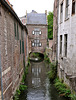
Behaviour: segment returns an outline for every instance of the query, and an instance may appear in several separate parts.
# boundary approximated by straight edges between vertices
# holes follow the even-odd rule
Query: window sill
[[[61,25],[63,22],[60,22]]]
[[[65,21],[69,20],[69,18],[68,16],[65,20]]]
[[[70,15],[72,16],[76,15],[74,14]]]

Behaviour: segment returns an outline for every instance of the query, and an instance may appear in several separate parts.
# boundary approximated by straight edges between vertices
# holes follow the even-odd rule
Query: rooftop
[[[45,13],[38,13],[35,11],[33,9],[31,13],[27,13],[27,24],[40,24],[47,25],[47,17]]]

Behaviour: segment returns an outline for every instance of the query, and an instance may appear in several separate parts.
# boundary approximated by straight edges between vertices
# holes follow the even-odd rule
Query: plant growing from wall
[[[61,96],[68,97],[69,98],[71,94],[71,91],[69,87],[67,87],[67,85],[63,83],[62,84],[62,80],[61,82],[57,77],[54,82],[56,83],[54,84],[56,88],[60,95]]]
[[[53,82],[57,76],[57,67],[56,63],[51,63],[50,66],[50,72],[49,70],[48,75],[51,83],[52,82]]]
[[[70,100],[76,100],[76,93],[72,93],[72,95],[71,93],[69,97],[72,99]]]
[[[44,59],[47,63],[51,63],[49,58],[47,54],[45,52],[44,55]]]
[[[16,90],[16,94],[14,96],[13,100],[19,100],[19,97],[21,94],[22,93],[27,89],[26,82],[26,77],[28,73],[28,67],[30,64],[30,60],[27,62],[29,62],[27,66],[25,67],[24,74],[22,78],[21,85],[20,83],[19,89]]]

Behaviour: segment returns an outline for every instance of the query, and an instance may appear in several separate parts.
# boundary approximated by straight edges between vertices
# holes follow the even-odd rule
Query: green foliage
[[[19,100],[19,97],[21,94],[22,93],[27,89],[27,86],[25,84],[26,77],[28,73],[28,64],[25,68],[23,78],[22,76],[22,80],[18,90],[16,90],[16,94],[14,96],[13,100]]]
[[[57,73],[57,67],[55,63],[51,63],[50,67],[50,71],[48,73],[49,78],[51,82],[54,81],[55,77],[56,79]]]
[[[48,37],[49,39],[53,39],[53,12],[49,12],[47,16],[48,22]]]
[[[16,94],[14,95],[13,100],[19,100],[19,96],[21,92],[19,89],[17,91],[16,89]]]
[[[28,66],[26,66],[24,72],[24,76],[23,74],[22,81],[20,82],[25,83],[26,77],[28,73]]]
[[[28,65],[26,66],[30,66],[30,58],[28,56]]]
[[[23,91],[27,89],[27,86],[23,84],[21,84],[19,88],[20,91]]]
[[[40,58],[40,53],[36,53],[38,52],[34,53],[34,52],[29,56],[35,58]]]
[[[68,87],[57,78],[55,80],[55,86],[58,91],[60,95],[60,96],[69,97],[70,97],[71,91]]]
[[[49,57],[48,59],[48,54],[47,56],[45,52],[44,55],[44,59],[47,63],[51,63]]]
[[[76,94],[74,92],[72,95],[71,93],[69,97],[72,99],[70,100],[76,100]]]

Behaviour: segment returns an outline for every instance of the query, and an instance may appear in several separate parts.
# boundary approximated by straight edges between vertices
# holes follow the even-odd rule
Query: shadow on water
[[[44,61],[41,62],[31,62],[31,66],[29,68],[29,72],[27,76],[27,77],[26,81],[27,79],[27,85],[28,87],[27,92],[21,94],[20,99],[18,100],[67,100],[67,99],[60,97],[59,96],[53,84],[50,84],[49,80],[46,73],[48,72],[49,68],[47,64],[46,65]]]

